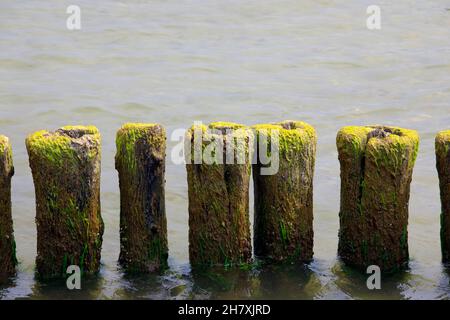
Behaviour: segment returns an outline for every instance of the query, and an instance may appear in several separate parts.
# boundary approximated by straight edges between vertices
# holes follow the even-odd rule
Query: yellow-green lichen
[[[219,121],[217,122],[213,122],[208,125],[209,128],[212,129],[232,129],[232,130],[244,128],[245,126],[241,124],[230,122],[223,122]]]
[[[116,159],[124,161],[125,165],[132,171],[136,171],[136,143],[140,140],[148,140],[150,145],[158,147],[165,143],[165,131],[163,127],[158,124],[152,123],[125,123],[118,131],[116,137],[116,146],[117,150]],[[161,132],[154,132],[159,131]]]
[[[54,164],[60,164],[67,158],[72,158],[76,157],[76,153],[71,147],[71,141],[70,137],[64,135],[54,134],[44,130],[33,133],[26,138],[26,145],[28,150],[30,154],[43,157],[49,161]]]
[[[26,146],[30,156],[42,157],[54,165],[61,165],[66,161],[76,161],[77,157],[78,156],[73,144],[73,139],[78,139],[86,135],[90,135],[95,140],[99,141],[100,137],[98,129],[93,126],[65,126],[54,132],[50,132],[45,130],[38,131],[29,135],[26,139]],[[79,133],[73,137],[68,134],[72,131]]]
[[[336,140],[337,147],[339,151],[351,155],[355,156],[356,158],[361,157],[365,149],[365,145],[367,141],[367,136],[373,129],[369,127],[355,126],[346,126],[339,130]]]
[[[86,126],[78,125],[67,125],[69,126],[64,126],[60,128],[61,130],[66,131],[75,131],[79,132],[84,135],[85,134],[95,135],[99,134],[99,130],[94,126],[90,125]]]
[[[444,157],[449,153],[450,147],[450,130],[440,131],[436,136],[435,141],[435,150],[437,155],[440,156],[444,156]]]
[[[247,138],[251,134],[248,127],[244,125],[230,122],[213,122],[208,125],[209,130],[218,130],[222,132],[222,134],[225,134],[230,133],[231,137],[235,139],[243,138]]]
[[[412,167],[417,157],[419,142],[419,137],[416,131],[412,130],[395,127],[381,126],[376,125],[372,126],[348,126],[341,129],[337,134],[336,143],[339,151],[357,157],[362,157],[366,150],[374,157],[378,164],[386,163],[395,168],[399,168],[406,154],[411,154],[411,160],[408,164]],[[386,136],[370,138],[370,134],[377,130],[383,131]]]
[[[367,153],[371,155],[378,166],[382,164],[385,168],[389,168],[392,172],[394,174],[400,170],[405,160],[408,160],[408,169],[412,169],[418,154],[419,138],[417,131],[395,127],[390,127],[370,126],[374,129],[381,128],[390,130],[392,133],[382,138],[372,138],[367,141]]]
[[[186,159],[188,163],[196,162],[200,161],[200,157],[204,162],[204,153],[206,148],[210,149],[211,155],[206,155],[212,157],[213,163],[208,164],[219,164],[226,163],[226,159],[223,158],[223,154],[216,154],[216,148],[211,148],[220,146],[217,142],[221,142],[228,155],[228,151],[227,146],[231,146],[234,153],[229,152],[229,156],[237,157],[239,163],[242,163],[249,158],[250,147],[253,137],[252,131],[245,125],[229,122],[214,122],[208,125],[195,124],[188,129],[186,133],[186,142],[190,142],[190,145],[185,146],[191,150],[190,155],[191,159]],[[213,145],[210,143],[216,143]]]
[[[271,144],[272,142],[277,143],[276,136],[278,139],[278,152],[288,159],[291,152],[299,152],[303,151],[305,145],[310,145],[311,143],[315,146],[317,139],[315,129],[310,125],[304,122],[298,121],[287,120],[278,123],[262,124],[253,125],[251,129],[255,130],[255,134],[260,142],[267,143],[268,145],[266,150],[271,153],[273,151]]]
[[[6,151],[6,150],[9,146],[9,141],[8,137],[4,136],[5,135],[0,135],[0,154],[1,154]]]
[[[0,136],[0,157],[5,157],[4,161],[5,163],[5,168],[13,166],[12,165],[12,148],[8,137],[1,135]]]

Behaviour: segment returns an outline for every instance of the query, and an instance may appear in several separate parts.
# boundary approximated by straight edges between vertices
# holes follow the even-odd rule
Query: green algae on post
[[[0,283],[7,281],[9,277],[13,276],[15,274],[17,261],[16,256],[11,207],[11,180],[14,173],[14,170],[12,158],[12,149],[7,137],[0,135]]]
[[[438,133],[435,139],[436,167],[438,172],[440,189],[441,207],[441,240],[442,258],[443,262],[450,262],[450,130],[442,131]]]
[[[211,123],[208,127],[201,125],[195,125],[187,131],[186,140],[191,156],[186,162],[189,205],[189,251],[190,261],[193,266],[232,265],[247,264],[252,258],[249,213],[249,183],[251,168],[249,152],[252,139],[252,132],[242,125],[223,122]],[[211,157],[207,156],[208,152]]]
[[[254,239],[255,255],[262,259],[277,262],[307,262],[313,259],[313,180],[317,138],[314,128],[305,122],[295,121],[285,121],[274,124],[261,124],[253,126],[257,142],[257,161],[253,165],[254,199]],[[276,149],[278,153],[278,171],[274,174],[264,174],[261,170],[273,164],[269,163],[262,163],[261,160],[269,151],[273,156]],[[278,137],[278,142],[270,140],[275,133]],[[263,144],[269,144],[271,148],[263,148]]]
[[[101,249],[104,226],[100,208],[101,137],[96,127],[90,126],[65,126],[53,132],[39,131],[28,136],[26,140],[26,145],[35,188],[36,202],[37,246],[36,271],[40,278],[66,277],[66,268],[70,265],[78,265],[83,274],[89,274],[98,273],[100,266]]]
[[[413,168],[418,153],[419,137],[416,131],[394,127],[380,126],[350,126],[342,128],[338,133],[336,141],[341,169],[341,183],[340,224],[338,252],[340,257],[346,264],[365,271],[369,265],[378,265],[382,272],[389,273],[407,267],[409,258],[407,229],[408,223],[408,207]]]
[[[120,228],[121,247],[119,261],[126,271],[132,273],[144,273],[164,270],[167,266],[168,251],[166,215],[165,208],[165,166],[166,136],[165,129],[159,124],[128,123],[122,126],[117,133],[116,140],[117,151],[115,159],[116,168],[119,174],[120,197],[121,201]]]

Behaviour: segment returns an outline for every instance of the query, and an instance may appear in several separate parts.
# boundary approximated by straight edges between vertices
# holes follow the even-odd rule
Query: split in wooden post
[[[0,135],[0,283],[7,281],[9,277],[13,276],[15,274],[17,261],[16,258],[16,249],[13,230],[13,225],[11,209],[11,179],[14,173],[14,170],[12,156],[12,149],[7,137]]]
[[[117,149],[115,160],[117,170],[119,174],[120,196],[121,201],[120,230],[121,247],[119,261],[128,273],[143,273],[164,270],[167,266],[168,251],[167,232],[167,226],[165,208],[165,166],[166,136],[165,129],[159,124],[128,123],[124,125],[117,133],[116,143]]]
[[[28,136],[26,140],[26,145],[35,188],[36,200],[37,247],[36,271],[40,278],[48,278],[66,276],[66,270],[69,265],[75,265],[79,266],[83,274],[98,273],[100,266],[101,250],[104,227],[101,215],[100,204],[101,140],[98,130],[92,126],[65,126],[53,132],[39,131]]]
[[[369,265],[378,265],[383,273],[393,272],[406,267],[409,259],[408,246],[408,207],[411,181],[414,164],[418,153],[419,138],[416,131],[393,127],[379,126],[369,126],[359,127],[343,127],[337,134],[337,146],[341,170],[341,185],[340,224],[338,251],[339,256],[346,264],[365,271]]]
[[[274,124],[262,124],[253,126],[257,140],[257,161],[253,165],[254,199],[254,239],[255,255],[265,260],[277,262],[307,262],[313,259],[313,179],[317,138],[314,128],[306,123],[298,121],[286,121]],[[262,170],[274,164],[261,160],[270,153],[272,159],[278,159],[278,171],[265,174]],[[274,157],[274,152],[278,152],[278,157]]]
[[[442,131],[438,133],[435,139],[436,167],[438,172],[440,189],[441,207],[441,240],[442,258],[443,262],[450,262],[450,130]]]
[[[206,266],[217,265],[236,265],[249,263],[252,257],[249,212],[249,182],[251,170],[251,163],[250,148],[253,138],[251,130],[242,125],[223,122],[215,122],[208,126],[200,125],[195,125],[188,130],[186,138],[187,146],[185,150],[190,156],[186,163],[188,187],[189,207],[189,251],[191,264],[195,266],[200,265]]]

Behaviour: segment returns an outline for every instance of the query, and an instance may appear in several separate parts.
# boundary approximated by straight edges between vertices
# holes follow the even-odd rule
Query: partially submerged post
[[[15,274],[15,268],[17,263],[16,256],[15,243],[13,231],[13,224],[11,210],[11,179],[14,173],[14,170],[12,158],[12,151],[11,146],[7,137],[0,135],[0,283]]]
[[[408,248],[408,205],[413,168],[418,151],[419,139],[416,131],[393,127],[379,126],[367,126],[363,127],[344,127],[337,133],[337,146],[341,168],[341,185],[340,224],[338,254],[345,263],[365,271],[369,265],[378,265],[382,272],[392,272],[407,266],[409,257]]]
[[[283,262],[306,262],[312,260],[313,254],[313,179],[317,138],[314,128],[306,123],[298,121],[286,121],[274,124],[264,124],[253,126],[257,140],[257,161],[253,166],[254,196],[254,239],[255,255],[265,260]],[[278,171],[265,174],[262,170],[273,164],[262,161],[268,152],[272,154],[278,151]],[[277,135],[276,140],[272,138]]]
[[[189,207],[189,249],[191,265],[231,265],[247,263],[251,258],[251,244],[249,214],[249,183],[251,168],[249,152],[252,138],[251,131],[239,124],[218,122],[210,124],[208,128],[202,125],[195,125],[186,133],[187,151],[191,156],[186,165],[188,185]]]
[[[442,209],[441,214],[441,238],[442,260],[445,262],[450,262],[450,130],[442,131],[438,133],[435,139],[436,165],[439,177],[441,204]]]
[[[37,253],[36,265],[38,276],[42,278],[66,276],[66,268],[70,265],[78,265],[84,274],[96,273],[100,266],[100,258],[104,226],[100,210],[100,162],[101,158],[100,135],[96,127],[90,126],[65,126],[53,132],[39,131],[27,137],[26,144],[34,182],[36,199]]]
[[[121,200],[120,229],[121,247],[119,261],[127,272],[149,272],[158,271],[167,267],[168,250],[167,235],[167,226],[165,208],[165,167],[166,135],[165,130],[160,124],[136,124],[130,123],[123,126],[117,133],[116,141],[117,151],[115,161],[117,170],[119,174],[120,196]]]

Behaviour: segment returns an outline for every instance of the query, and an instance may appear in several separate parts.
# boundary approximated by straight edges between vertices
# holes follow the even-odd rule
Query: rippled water
[[[439,222],[440,204],[433,141],[435,133],[450,126],[450,3],[444,0],[420,1],[311,0],[259,1],[173,1],[53,1],[0,1],[0,132],[12,139],[16,172],[13,181],[13,215],[20,271],[9,286],[0,288],[0,298],[306,298],[394,298],[448,298],[450,294],[450,272],[440,264]],[[185,168],[168,162],[166,192],[170,253],[170,270],[163,276],[127,277],[118,270],[116,263],[119,252],[119,194],[117,173],[114,169],[115,133],[123,122],[161,122],[170,133],[176,128],[186,128],[196,120],[209,121],[228,120],[249,124],[277,121],[286,119],[304,120],[315,126],[319,135],[314,194],[315,260],[307,267],[270,267],[251,270],[219,270],[192,274],[188,261],[187,192]],[[342,266],[336,258],[339,202],[339,167],[334,137],[340,127],[352,124],[391,124],[419,130],[421,145],[411,188],[409,238],[411,259],[410,270],[384,280],[380,292],[367,291],[365,277]],[[63,282],[43,283],[36,281],[33,274],[36,249],[36,231],[34,221],[34,191],[24,144],[26,134],[41,129],[53,129],[66,124],[94,124],[101,130],[103,138],[102,187],[102,212],[106,226],[100,275],[83,283],[83,290],[69,293]],[[378,4],[382,11],[382,30],[370,32],[365,25],[367,5]],[[82,11],[82,31],[66,30],[66,6],[78,4]]]

